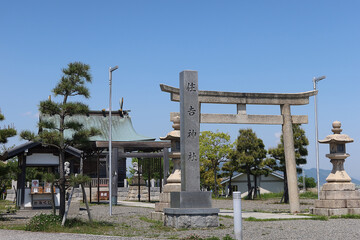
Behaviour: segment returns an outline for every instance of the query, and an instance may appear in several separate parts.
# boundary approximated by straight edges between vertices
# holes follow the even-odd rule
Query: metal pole
[[[317,95],[314,95],[314,100],[315,118],[315,134],[316,140],[315,138],[316,154],[316,167],[317,181],[317,185],[318,199],[320,199],[320,188],[319,171],[319,151],[318,134],[318,125],[317,108]],[[315,77],[313,80],[314,90],[316,90],[316,82]]]
[[[234,231],[235,239],[238,240],[242,240],[242,221],[241,202],[241,192],[233,192],[233,198],[234,222]]]
[[[317,178],[317,183],[318,199],[320,199],[320,187],[319,168],[319,151],[318,132],[318,125],[317,106],[317,95],[318,94],[314,95],[314,100],[315,118],[315,134],[316,140],[315,138],[316,144],[315,142],[316,150],[316,160]],[[316,78],[314,76],[313,81],[313,89],[316,90],[317,90],[317,82],[326,78],[325,76],[323,76]]]
[[[111,100],[112,96],[112,72],[119,68],[116,66],[112,68],[110,66],[109,71],[109,115],[109,204],[110,208],[109,213],[111,217],[112,213],[112,192],[111,194],[112,186],[112,169],[111,165],[112,161],[112,118],[111,114],[112,110],[112,104]]]
[[[112,104],[111,100],[112,96],[112,75],[111,66],[109,69],[109,85],[110,89],[109,96],[109,152],[108,150],[109,154],[109,204],[110,208],[109,211],[110,217],[112,214],[112,193],[111,189],[112,185],[112,117],[111,119]]]

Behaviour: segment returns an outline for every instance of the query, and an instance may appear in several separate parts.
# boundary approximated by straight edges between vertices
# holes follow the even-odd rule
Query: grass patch
[[[92,234],[99,235],[106,234],[114,229],[116,225],[112,223],[103,221],[96,221],[90,222],[75,218],[70,218],[66,220],[65,226],[61,226],[62,219],[59,215],[45,214],[41,214],[33,217],[27,225],[26,225],[24,230],[30,231],[41,232],[56,232],[77,233]],[[9,227],[12,229],[14,227]]]
[[[283,197],[283,192],[279,192],[281,193],[264,193],[259,196],[255,199],[252,200],[265,200],[274,199],[278,199]],[[316,199],[318,198],[317,193],[313,193],[313,192],[308,191],[304,193],[302,193],[298,196],[302,199]],[[212,196],[212,199],[221,200],[232,200],[232,196],[224,197],[225,196],[220,196],[218,197]],[[248,200],[246,195],[245,197],[241,198],[244,200]]]
[[[331,216],[330,219],[360,219],[360,215],[352,214],[346,214],[348,215],[335,216]]]
[[[308,192],[302,193],[298,196],[303,199],[318,199],[318,197],[317,193],[312,193],[314,192],[306,191]]]
[[[260,209],[253,209],[253,212],[268,213],[274,213],[272,211],[268,211]]]
[[[284,195],[283,194],[282,192],[278,193],[268,193],[260,194],[260,198],[258,198],[256,199],[262,200],[266,200],[276,198],[280,198]]]
[[[233,200],[232,196],[226,196],[228,197],[224,196],[220,196],[216,197],[215,195],[212,195],[212,199],[219,200]]]
[[[156,230],[165,231],[169,231],[173,229],[171,228],[163,225],[165,224],[161,221],[159,221],[147,218],[148,217],[140,217],[139,219],[148,223],[149,223],[153,224],[149,227],[154,229]]]
[[[16,212],[17,210],[16,206],[12,201],[4,200],[0,200],[0,220],[4,218],[1,217],[1,214],[12,214]]]
[[[55,227],[58,225],[61,225],[61,221],[62,219],[61,217],[57,215],[47,214],[42,214],[34,216],[26,226],[26,230],[29,231],[45,231]]]
[[[258,219],[254,217],[245,218],[245,221],[261,222],[274,221],[279,221],[296,220],[316,220],[327,221],[328,219],[328,217],[324,216],[311,216],[311,218],[289,218],[279,219],[275,218],[265,219]]]
[[[182,240],[221,240],[220,238],[216,237],[209,237],[203,238],[195,234],[192,234],[185,238],[182,238]],[[227,235],[221,239],[224,240],[236,240],[234,239],[233,238],[229,236],[231,235]]]

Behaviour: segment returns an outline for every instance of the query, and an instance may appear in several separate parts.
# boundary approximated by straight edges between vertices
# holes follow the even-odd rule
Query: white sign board
[[[28,166],[33,165],[37,166],[38,165],[59,165],[59,157],[52,154],[46,153],[35,153],[26,157],[26,165]]]

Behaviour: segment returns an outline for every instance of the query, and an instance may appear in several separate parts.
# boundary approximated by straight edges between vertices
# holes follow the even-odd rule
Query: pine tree
[[[297,166],[301,165],[306,164],[306,156],[309,154],[306,147],[310,144],[305,134],[305,131],[301,128],[300,124],[293,124],[294,145],[295,151],[295,158]],[[285,161],[284,146],[283,135],[281,135],[281,140],[280,144],[278,144],[277,148],[270,148],[268,151],[271,157],[279,163],[274,167],[274,170],[278,170],[284,172],[284,194],[283,198],[285,203],[289,202],[288,190],[287,179],[287,174]],[[298,167],[296,172],[300,173],[302,169]]]
[[[257,176],[264,175],[266,176],[272,171],[271,168],[274,163],[274,161],[270,159],[266,159],[266,153],[265,146],[262,140],[256,136],[252,129],[239,129],[239,135],[237,139],[236,144],[237,156],[236,156],[239,166],[238,172],[246,173],[247,175],[248,197],[247,195],[248,200],[253,198],[252,193],[254,189],[254,198],[258,197],[257,196],[257,188],[258,190]],[[254,187],[251,186],[251,174],[254,178]]]
[[[9,138],[16,135],[17,133],[14,127],[8,126],[6,128],[6,126],[3,128],[0,127],[0,143],[4,144],[7,143],[8,139]],[[0,114],[0,121],[6,120],[5,119],[4,115],[1,114],[1,111]]]
[[[230,151],[229,156],[229,160],[223,164],[222,169],[223,173],[222,174],[223,177],[228,177],[229,179],[229,196],[232,196],[233,191],[232,186],[232,179],[235,172],[238,171],[239,166],[238,164],[236,150],[235,151],[234,149]],[[236,146],[236,143],[235,144]]]
[[[65,156],[65,150],[70,145],[75,146],[78,144],[84,144],[90,136],[98,135],[98,131],[95,129],[84,129],[82,124],[76,121],[70,119],[70,116],[77,114],[84,114],[88,113],[89,109],[87,105],[80,102],[69,102],[69,97],[81,96],[89,99],[90,95],[88,88],[85,85],[85,83],[91,83],[92,78],[89,72],[91,66],[78,62],[72,62],[74,63],[69,63],[67,68],[62,69],[63,75],[58,83],[52,91],[55,97],[60,96],[62,97],[62,101],[58,103],[50,100],[42,101],[40,103],[39,110],[42,115],[54,117],[49,120],[41,120],[38,125],[41,130],[37,136],[29,131],[24,131],[20,134],[23,139],[37,141],[54,146],[59,149],[59,173],[60,177],[59,181],[60,195],[60,203],[59,214],[62,218],[65,212],[65,174],[64,170]],[[72,133],[72,137],[68,138],[65,137],[65,131],[69,131]]]

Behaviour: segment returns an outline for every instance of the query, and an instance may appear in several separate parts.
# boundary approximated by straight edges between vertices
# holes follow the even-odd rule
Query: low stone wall
[[[131,189],[127,187],[119,187],[118,190],[118,201],[123,201],[128,200],[133,201],[137,201],[138,199],[137,194],[138,196],[138,188]],[[159,187],[152,187],[150,190],[150,197],[151,201],[159,201],[160,189]],[[142,186],[141,191],[141,201],[148,201],[148,187]],[[91,202],[97,202],[97,187],[92,187],[91,190]],[[90,201],[90,189],[89,187],[85,187],[85,189],[88,201]],[[108,187],[100,187],[100,191],[108,191]],[[130,197],[128,196],[131,195]]]
[[[127,192],[125,199],[119,199],[119,194],[118,196],[118,200],[137,201],[139,192],[138,186],[129,186],[129,188],[126,188]],[[160,192],[160,188],[158,187],[154,187],[150,188],[150,200],[153,201],[159,201]],[[148,187],[144,186],[140,186],[140,197],[141,201],[148,201]],[[125,196],[125,195],[126,194],[122,195]]]

